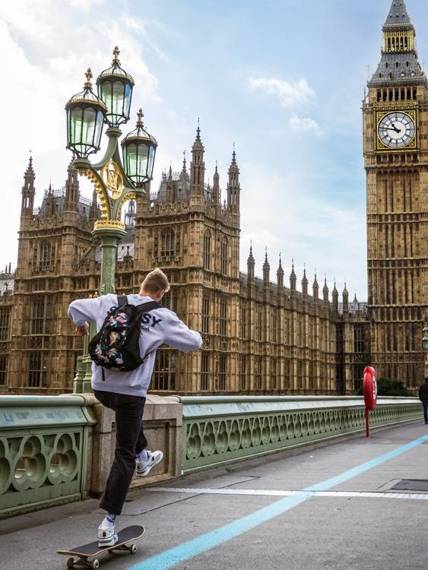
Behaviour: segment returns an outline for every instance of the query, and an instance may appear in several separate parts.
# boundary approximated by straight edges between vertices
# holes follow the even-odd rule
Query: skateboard
[[[142,538],[145,531],[144,527],[137,525],[126,527],[118,532],[118,542],[111,546],[99,547],[97,541],[86,544],[70,549],[57,551],[58,554],[71,556],[67,561],[67,567],[72,569],[76,565],[83,564],[88,568],[98,569],[100,565],[99,556],[106,552],[114,555],[114,551],[127,551],[134,555],[138,547],[132,542]]]

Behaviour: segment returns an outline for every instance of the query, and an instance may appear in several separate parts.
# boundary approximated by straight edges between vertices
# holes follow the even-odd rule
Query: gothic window
[[[223,337],[227,336],[226,335],[227,313],[227,302],[225,298],[221,298],[220,301],[220,305],[219,326],[219,335]]]
[[[209,270],[211,269],[211,235],[210,231],[206,230],[204,237],[203,246],[203,265],[204,269]]]
[[[228,262],[228,242],[226,238],[223,238],[221,242],[220,261],[220,265],[221,273],[225,275],[227,275]]]
[[[0,355],[0,385],[6,385],[7,383],[7,356],[3,355]]]
[[[174,230],[170,228],[167,228],[161,232],[161,251],[160,253],[161,257],[169,257],[174,256],[176,251],[175,234]]]
[[[161,301],[162,306],[167,308],[175,312],[177,311],[177,290],[174,288],[168,291],[163,297]]]
[[[201,390],[204,391],[208,391],[209,389],[209,353],[204,351],[203,353],[202,351],[201,364]]]
[[[227,362],[227,355],[223,353],[222,352],[219,356],[219,363],[218,384],[218,390],[223,391],[227,390],[226,389],[226,384]]]
[[[29,354],[28,387],[47,387],[47,359],[45,353],[38,351],[34,351]]]
[[[49,271],[53,270],[54,262],[54,248],[52,244],[48,241],[44,241],[40,244],[39,265],[39,270],[43,272],[45,271]]]
[[[202,302],[202,333],[208,334],[209,332],[209,321],[210,305],[210,301],[208,297],[204,295]]]
[[[262,358],[258,355],[255,359],[255,389],[259,391],[262,390]]]
[[[354,330],[354,352],[356,353],[360,353],[364,352],[364,331],[363,327],[358,327],[357,325]]]
[[[240,355],[239,382],[239,390],[242,391],[246,391],[248,386],[247,379],[247,356],[245,355]]]
[[[262,306],[258,305],[260,306],[257,306],[257,310],[256,317],[257,317],[256,322],[256,340],[262,341],[263,321]]]
[[[241,303],[240,310],[240,334],[241,338],[247,338],[247,310],[245,305]]]
[[[276,358],[272,358],[271,361],[271,386],[273,390],[277,390],[278,389],[277,382],[277,362]]]
[[[278,321],[276,309],[273,309],[272,320],[272,342],[276,343],[278,339]]]
[[[176,389],[176,355],[175,351],[164,349],[162,349],[157,352],[153,378],[153,390],[160,391],[171,391]]]
[[[10,307],[1,307],[0,310],[0,340],[6,340],[9,338],[10,334],[10,329],[9,331],[10,323]]]
[[[36,296],[33,302],[32,308],[31,329],[31,334],[48,334],[51,332],[52,324],[52,312],[53,308],[51,296],[45,295],[47,296]]]

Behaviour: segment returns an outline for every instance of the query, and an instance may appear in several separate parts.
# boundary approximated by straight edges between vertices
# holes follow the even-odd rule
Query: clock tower
[[[383,43],[380,64],[368,84],[368,92],[363,104],[364,154],[367,183],[368,294],[369,312],[371,323],[371,344],[372,364],[378,369],[378,376],[402,380],[412,389],[424,380],[424,356],[421,345],[422,329],[428,303],[428,91],[427,78],[419,63],[415,45],[415,29],[409,17],[404,0],[393,0],[383,31]]]

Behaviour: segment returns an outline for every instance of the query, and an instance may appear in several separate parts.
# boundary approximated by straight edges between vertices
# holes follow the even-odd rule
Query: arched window
[[[175,238],[175,233],[173,229],[169,228],[163,230],[161,234],[161,249],[160,253],[161,257],[170,257],[175,255],[175,245],[176,247]]]
[[[222,242],[221,243],[220,262],[221,268],[220,266],[221,272],[222,274],[227,275],[228,261],[228,243],[226,238],[223,238]]]
[[[210,231],[207,230],[204,235],[203,248],[203,268],[209,270],[211,267],[211,235]]]
[[[49,271],[53,269],[54,263],[54,248],[50,242],[44,241],[40,244],[39,267],[39,271]]]

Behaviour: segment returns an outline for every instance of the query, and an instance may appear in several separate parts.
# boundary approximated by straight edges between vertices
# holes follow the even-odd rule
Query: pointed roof
[[[247,261],[248,264],[252,263],[253,265],[255,262],[255,260],[253,255],[253,251],[252,244],[250,246],[249,255]]]
[[[284,275],[284,271],[282,265],[282,261],[281,252],[279,255],[279,263],[277,273],[279,275]]]
[[[196,137],[192,147],[192,152],[199,151],[203,152],[204,151],[204,147],[201,140],[200,133],[199,118],[198,121],[198,126],[196,132]]]
[[[27,168],[25,172],[25,177],[33,177],[34,179],[35,175],[33,165],[33,159],[31,155],[30,154],[29,161]]]
[[[405,0],[393,0],[390,10],[384,25],[384,30],[393,29],[404,26],[407,27],[412,25],[411,21],[406,8]]]

